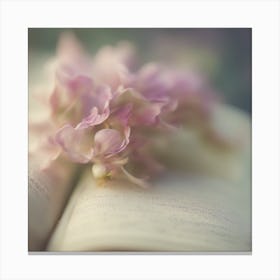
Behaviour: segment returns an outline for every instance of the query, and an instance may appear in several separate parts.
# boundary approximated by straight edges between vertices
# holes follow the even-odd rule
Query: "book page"
[[[153,182],[151,189],[140,189],[124,181],[113,181],[102,187],[96,185],[89,169],[83,176],[76,188],[48,245],[47,250],[52,251],[153,251],[226,252],[231,251],[246,252],[251,251],[251,172],[250,123],[249,119],[243,115],[238,128],[243,130],[242,138],[245,142],[243,149],[218,154],[209,147],[203,146],[196,138],[179,135],[185,140],[173,139],[175,145],[171,148],[177,155],[181,154],[181,168],[174,169],[170,167],[167,172]],[[189,169],[188,164],[196,165],[196,171]],[[183,149],[187,143],[193,149]]]
[[[144,251],[251,251],[251,193],[249,163],[244,161],[243,170],[246,176],[242,176],[237,180],[227,180],[216,177],[194,175],[176,172],[170,172],[154,182],[152,187],[147,190],[143,190],[121,181],[110,183],[103,187],[97,187],[90,172],[86,173],[76,188],[49,244],[48,251],[86,251],[121,250]]]
[[[72,165],[64,164],[60,162],[53,163],[49,169],[44,171],[39,168],[40,164],[32,159],[29,162],[28,187],[28,247],[29,251],[40,251],[44,249],[47,241],[63,209],[72,189],[74,177],[75,177],[75,171]]]
[[[48,247],[49,251],[88,251],[111,250],[158,251],[251,251],[250,230],[251,226],[250,219],[250,186],[245,181],[235,184],[222,180],[204,177],[194,177],[182,174],[167,174],[155,183],[151,189],[146,190],[136,189],[124,182],[113,183],[104,187],[97,187],[92,179],[91,174],[87,173],[77,188],[56,230]]]

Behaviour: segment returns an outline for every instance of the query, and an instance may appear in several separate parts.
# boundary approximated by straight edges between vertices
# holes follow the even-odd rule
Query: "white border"
[[[1,1],[1,267],[1,279],[150,279],[279,279],[279,235],[279,131],[279,48],[279,5],[278,1],[160,1],[135,1],[127,2],[106,1],[100,2],[94,1]],[[46,255],[27,255],[27,202],[26,198],[27,150],[27,27],[253,27],[253,33],[253,247],[253,255],[200,256],[182,255],[171,256],[141,255],[103,256],[84,255],[80,256]]]

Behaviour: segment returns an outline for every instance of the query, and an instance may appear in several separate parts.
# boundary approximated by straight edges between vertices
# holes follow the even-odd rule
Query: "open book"
[[[89,170],[84,170],[77,181],[74,177],[73,166],[63,171],[67,174],[58,179],[52,181],[32,169],[29,182],[29,251],[89,251],[93,252],[104,251],[191,252],[251,252],[251,127],[249,117],[238,110],[228,107],[224,107],[220,109],[218,120],[222,119],[223,127],[217,124],[229,139],[242,139],[242,147],[231,151],[220,151],[216,148],[206,144],[192,133],[184,131],[177,135],[171,135],[169,141],[169,148],[159,146],[163,159],[171,165],[164,174],[152,182],[152,187],[148,189],[142,189],[124,181],[111,181],[104,186],[97,186]]]

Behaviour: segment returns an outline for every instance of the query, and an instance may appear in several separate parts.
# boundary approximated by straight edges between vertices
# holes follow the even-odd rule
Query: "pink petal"
[[[110,100],[112,99],[112,95],[111,90],[108,86],[99,86],[95,89],[94,93],[94,97],[92,102],[94,102],[93,106],[97,107],[99,112],[99,113],[103,113],[105,109],[109,106]]]
[[[73,33],[69,32],[65,32],[60,36],[59,43],[57,49],[57,56],[59,65],[68,65],[74,66],[73,69],[74,69],[80,73],[88,73],[90,72],[92,67],[91,63],[91,59],[87,53],[85,51],[83,47],[79,41]]]
[[[102,123],[103,122],[107,119],[110,113],[109,108],[106,108],[103,114],[98,114],[98,111],[96,107],[94,107],[91,112],[91,114],[82,120],[76,127],[76,129],[83,129],[95,126]]]
[[[80,163],[86,163],[90,161],[92,157],[93,151],[92,145],[93,143],[93,138],[91,135],[89,130],[84,129],[74,128],[70,125],[66,125],[60,129],[57,133],[55,139],[57,143],[61,146],[63,150],[72,161]]]
[[[122,136],[120,132],[114,129],[103,129],[99,131],[95,134],[94,141],[94,155],[96,156],[109,157],[118,153],[122,151],[127,146],[129,142],[130,129],[131,128],[127,127],[124,132],[124,139]]]
[[[128,103],[115,109],[111,114],[111,117],[113,118],[113,122],[114,120],[119,123],[123,126],[125,127],[128,125],[128,121],[130,117],[133,106],[132,103]]]
[[[156,64],[151,63],[144,66],[139,72],[135,80],[133,87],[142,94],[143,97],[150,101],[155,102],[168,102],[170,97],[169,92],[171,88],[172,84],[172,80],[168,77],[167,72],[164,68]]]
[[[74,34],[70,32],[63,32],[59,39],[57,50],[57,56],[59,57],[60,61],[67,61],[76,59],[80,57],[84,52],[82,45],[80,43]]]
[[[126,63],[129,63],[129,58],[125,54],[126,50],[119,50],[110,46],[106,46],[98,51],[94,60],[94,66],[93,70],[95,79],[101,84],[105,84],[109,85],[114,92],[121,85],[126,85],[130,79],[130,72]]]
[[[69,123],[76,125],[82,118],[88,114],[90,110],[87,109],[88,100],[88,96],[90,93],[92,85],[90,81],[87,85],[87,81],[84,84],[82,76],[77,81],[73,81],[78,83],[71,88],[65,85],[57,84],[50,97],[50,107],[52,111],[52,115],[56,121],[62,124]],[[77,84],[81,83],[80,85]]]
[[[107,86],[100,86],[93,88],[89,93],[81,97],[83,105],[83,109],[84,117],[87,117],[92,114],[92,111],[95,106],[97,110],[99,115],[104,115],[104,119],[109,112],[109,105],[112,98],[112,94],[110,88]]]
[[[158,103],[148,103],[138,108],[137,107],[133,114],[133,124],[138,125],[146,125],[144,126],[155,124],[157,123],[157,119],[161,112],[162,104]]]
[[[93,86],[93,81],[91,77],[90,78],[90,73],[84,73],[75,65],[69,66],[71,65],[63,65],[57,68],[56,75],[57,81],[63,86],[67,88],[68,90],[77,94],[83,94],[89,91],[90,91]]]

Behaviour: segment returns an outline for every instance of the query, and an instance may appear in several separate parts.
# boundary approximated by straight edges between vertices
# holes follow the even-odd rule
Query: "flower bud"
[[[97,163],[92,166],[92,172],[95,179],[101,179],[106,177],[108,172],[106,167],[102,164],[101,163]]]

